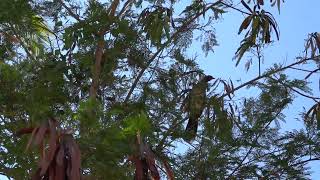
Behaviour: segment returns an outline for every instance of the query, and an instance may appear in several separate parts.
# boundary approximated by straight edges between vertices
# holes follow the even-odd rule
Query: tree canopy
[[[320,121],[320,98],[312,94],[315,90],[310,88],[310,77],[318,75],[320,68],[320,33],[307,31],[303,52],[295,59],[286,64],[276,63],[265,71],[260,70],[264,48],[281,38],[277,21],[269,10],[285,8],[284,0],[194,0],[190,1],[138,0],[1,0],[0,5],[0,174],[15,179],[99,179],[298,179],[310,179],[309,162],[320,160],[320,141],[319,137]],[[251,64],[258,64],[259,73],[249,81],[240,84],[229,79],[217,77],[208,82],[206,94],[197,111],[197,131],[194,138],[185,130],[189,116],[198,102],[194,88],[205,77],[210,77],[198,65],[198,59],[188,57],[187,52],[195,42],[202,43],[203,54],[212,53],[218,44],[214,27],[217,21],[223,22],[223,15],[232,11],[243,15],[243,21],[236,24],[243,39],[234,55],[235,69],[249,56],[253,59],[244,64],[247,70]],[[304,129],[283,132],[278,121],[285,121],[285,112],[298,96],[314,101],[314,105],[306,109],[297,119],[304,122]],[[258,92],[257,96],[236,94],[234,92],[250,88]],[[305,78],[292,77],[292,71],[305,73]],[[185,143],[189,148],[181,148]]]

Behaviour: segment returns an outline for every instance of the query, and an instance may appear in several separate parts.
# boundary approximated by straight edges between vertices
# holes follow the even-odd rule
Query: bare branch
[[[127,8],[131,6],[133,2],[133,0],[127,0],[125,4],[123,6],[118,15],[119,18],[121,16],[126,12]]]
[[[311,73],[309,72],[313,72],[313,71],[300,68],[292,67],[290,67],[290,69],[299,70],[300,71],[307,72]]]
[[[306,79],[307,79],[313,74],[320,70],[320,68],[318,68],[314,70],[309,73],[305,78]]]
[[[63,1],[64,0],[59,0],[60,4],[68,11],[69,15],[73,17],[75,19],[80,22],[82,22],[82,19],[81,21],[80,16],[73,12],[71,8],[68,7]]]
[[[112,18],[114,16],[117,8],[119,4],[120,0],[114,0],[111,4],[107,12],[108,12],[108,13]]]
[[[102,59],[104,48],[105,43],[102,36],[97,45],[97,47],[95,53],[95,63],[93,71],[92,83],[90,89],[89,96],[95,98],[97,94],[97,92],[99,85],[99,79],[101,72]]]

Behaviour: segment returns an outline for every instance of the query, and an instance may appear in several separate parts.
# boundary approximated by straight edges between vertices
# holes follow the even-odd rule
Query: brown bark
[[[99,78],[101,73],[102,55],[103,57],[104,45],[105,43],[102,36],[97,45],[97,47],[95,53],[95,62],[93,72],[92,83],[90,89],[89,96],[93,98],[96,98],[98,87],[99,89]]]

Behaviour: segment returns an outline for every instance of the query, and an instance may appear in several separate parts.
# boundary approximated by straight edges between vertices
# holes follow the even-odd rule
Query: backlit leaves
[[[309,52],[312,58],[313,57],[320,55],[320,33],[315,32],[310,34],[309,33],[308,40],[307,38],[305,46],[305,50],[306,56]]]
[[[276,5],[278,9],[279,13],[280,13],[281,2],[284,2],[284,0],[270,0],[271,5],[274,6]]]
[[[239,64],[241,59],[246,52],[251,48],[255,46],[260,42],[257,41],[261,41],[261,42],[266,44],[271,43],[271,33],[274,32],[276,36],[276,37],[279,41],[279,31],[278,26],[272,14],[263,10],[259,11],[254,11],[243,1],[241,1],[243,5],[247,8],[250,13],[243,21],[240,26],[239,29],[238,33],[239,35],[242,31],[247,30],[243,40],[242,41],[240,46],[237,50],[234,58],[237,60],[236,65],[238,65]]]
[[[170,33],[171,17],[172,13],[170,9],[165,8],[156,6],[154,10],[149,8],[144,10],[141,14],[139,18],[139,22],[142,24],[143,28],[144,31],[147,32],[147,36],[155,46],[159,46],[161,45],[161,41],[164,35],[168,40],[170,37]]]
[[[124,121],[124,128],[122,132],[125,136],[134,136],[138,131],[142,133],[140,134],[147,134],[151,132],[151,126],[150,121],[146,114],[143,112],[127,117]]]

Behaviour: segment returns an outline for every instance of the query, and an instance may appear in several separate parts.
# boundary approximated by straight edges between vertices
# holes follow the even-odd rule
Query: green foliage
[[[77,114],[74,117],[75,120],[78,120],[82,127],[79,127],[83,130],[84,130],[83,134],[88,134],[86,135],[95,134],[99,131],[100,126],[99,125],[99,120],[103,114],[103,109],[101,103],[96,100],[97,99],[91,99],[90,97],[90,99],[80,102]]]
[[[170,37],[170,25],[171,17],[172,13],[170,9],[164,8],[159,6],[154,9],[154,10],[150,9],[146,9],[141,13],[139,22],[143,25],[143,30],[147,33],[146,37],[151,39],[152,43],[158,47],[161,45],[161,41],[163,36],[165,35],[168,40]]]
[[[145,113],[142,112],[136,115],[130,116],[123,120],[124,122],[124,127],[122,131],[122,132],[124,136],[135,136],[137,133],[138,131],[140,134],[140,131],[142,135],[147,135],[151,133],[152,131],[150,124],[150,121]]]
[[[249,12],[247,17],[245,18],[240,26],[238,34],[239,34],[244,30],[248,28],[251,23],[251,29],[247,31],[244,40],[243,39],[239,48],[238,48],[236,52],[235,59],[237,59],[237,61],[236,65],[238,65],[240,61],[243,56],[250,48],[255,47],[258,43],[257,41],[259,40],[266,44],[271,43],[271,32],[274,31],[278,40],[279,40],[279,31],[278,26],[275,19],[274,18],[271,13],[264,11],[266,10],[257,11],[253,10],[242,0],[242,4],[247,8]],[[255,5],[254,10],[256,7]],[[260,9],[259,5],[258,8]]]

